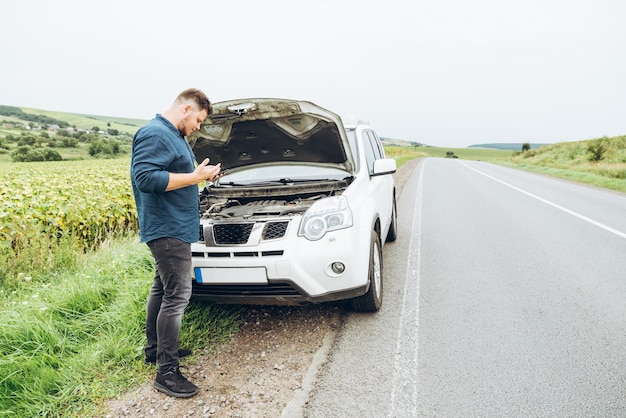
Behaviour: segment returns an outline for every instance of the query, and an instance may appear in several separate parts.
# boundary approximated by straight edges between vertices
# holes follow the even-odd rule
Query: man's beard
[[[183,137],[186,137],[190,132],[185,132],[185,127],[184,123],[181,122],[177,128],[180,133]]]

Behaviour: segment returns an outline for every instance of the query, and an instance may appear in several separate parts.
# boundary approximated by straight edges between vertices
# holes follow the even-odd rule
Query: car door
[[[384,149],[376,133],[373,130],[367,129],[363,131],[363,139],[364,153],[366,158],[368,171],[370,175],[370,192],[376,197],[374,197],[381,220],[382,234],[381,240],[385,237],[391,221],[393,197],[393,179],[390,174],[384,175],[374,175],[374,164],[376,160],[385,159]]]

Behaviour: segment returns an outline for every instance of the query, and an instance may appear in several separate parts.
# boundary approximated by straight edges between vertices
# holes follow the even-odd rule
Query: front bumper
[[[362,236],[358,228],[348,228],[328,233],[319,241],[311,241],[296,235],[294,230],[287,233],[284,239],[261,243],[255,246],[232,246],[222,247],[208,246],[203,243],[192,244],[192,264],[194,271],[192,297],[220,303],[245,304],[300,305],[348,299],[362,295],[367,292],[369,285],[368,280],[370,235]],[[331,265],[334,261],[345,264],[345,271],[340,274],[333,272]]]

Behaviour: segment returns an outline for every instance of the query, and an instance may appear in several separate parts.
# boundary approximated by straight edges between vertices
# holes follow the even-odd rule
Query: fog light
[[[333,262],[331,265],[331,267],[332,271],[336,274],[342,274],[345,270],[345,265],[341,262]]]

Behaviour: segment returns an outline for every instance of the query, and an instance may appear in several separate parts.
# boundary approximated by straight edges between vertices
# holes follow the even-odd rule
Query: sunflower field
[[[71,242],[84,250],[93,249],[109,238],[136,232],[138,228],[137,216],[129,176],[129,159],[122,159],[0,164],[0,251],[6,264],[14,263],[27,255],[33,264],[40,262],[37,256],[45,258],[49,256],[48,251],[53,252],[60,242]],[[5,273],[11,269],[4,266]],[[0,283],[3,278],[0,270]]]

